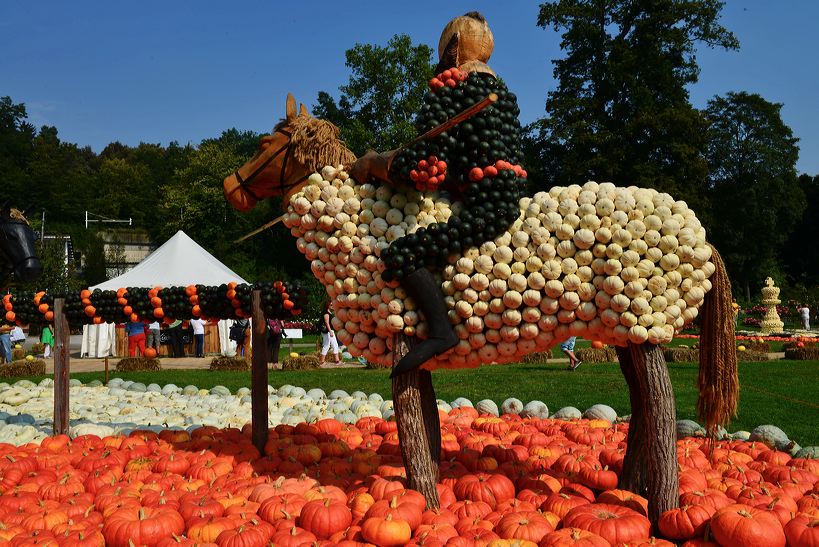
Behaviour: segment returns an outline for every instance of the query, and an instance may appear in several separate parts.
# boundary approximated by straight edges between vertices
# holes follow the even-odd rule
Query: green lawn
[[[472,370],[436,371],[433,375],[437,396],[449,402],[462,395],[475,402],[486,397],[499,403],[511,396],[523,401],[542,400],[554,411],[564,406],[574,406],[583,410],[596,403],[609,404],[621,415],[630,413],[627,387],[617,364],[585,364],[575,372],[565,370],[566,364],[514,364],[499,366],[487,366]],[[750,430],[761,424],[775,424],[803,446],[819,445],[819,361],[782,361],[739,364],[741,392],[738,414],[728,430]],[[334,389],[380,393],[383,397],[390,397],[390,381],[386,370],[348,369],[325,369],[314,371],[270,371],[270,383],[274,386],[292,384],[308,389],[317,387],[329,392]],[[111,375],[146,383],[155,382],[161,385],[171,382],[181,386],[190,384],[207,388],[221,384],[233,390],[250,384],[250,374],[199,370],[175,370],[159,372],[115,373]],[[695,419],[697,365],[669,362],[669,369],[676,397],[678,418]],[[71,376],[85,382],[103,378],[103,373],[78,373]]]

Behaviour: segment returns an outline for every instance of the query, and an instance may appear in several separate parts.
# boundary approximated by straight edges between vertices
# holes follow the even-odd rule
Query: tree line
[[[688,90],[699,80],[695,48],[705,46],[733,50],[740,47],[736,37],[719,22],[723,3],[716,0],[557,0],[541,3],[536,25],[561,34],[561,53],[553,60],[556,89],[544,90],[545,115],[524,129],[525,165],[534,191],[591,180],[652,187],[686,200],[696,211],[725,260],[739,299],[754,299],[765,277],[772,276],[795,298],[816,301],[819,278],[819,247],[813,244],[817,230],[811,221],[819,212],[819,176],[797,175],[798,141],[780,115],[782,106],[750,91],[737,90],[711,99],[703,110],[692,106]],[[280,214],[281,203],[271,199],[247,214],[238,214],[223,199],[220,181],[257,150],[259,134],[232,128],[195,146],[174,143],[127,146],[114,141],[99,153],[61,140],[55,127],[34,128],[28,121],[24,105],[5,97],[0,100],[0,168],[9,197],[21,208],[34,203],[32,223],[37,230],[44,210],[47,233],[69,234],[85,257],[82,278],[65,277],[54,250],[43,249],[47,272],[40,284],[94,284],[104,279],[106,258],[96,227],[85,229],[84,211],[111,218],[131,218],[159,244],[182,229],[240,275],[251,280],[289,276],[310,279],[308,264],[298,254],[287,230],[279,226],[237,245],[233,240]],[[371,148],[381,151],[395,148],[417,136],[413,124],[437,60],[431,48],[398,34],[384,45],[358,44],[345,53],[350,79],[335,92],[319,91],[312,112],[337,124],[348,146],[359,155]]]

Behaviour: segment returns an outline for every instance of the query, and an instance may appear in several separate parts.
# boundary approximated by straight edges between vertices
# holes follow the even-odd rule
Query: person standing
[[[125,326],[126,333],[128,336],[128,345],[129,357],[136,357],[136,352],[138,348],[141,357],[144,357],[145,351],[145,343],[146,339],[145,330],[145,324],[141,322],[128,322]]]
[[[0,324],[0,356],[4,359],[6,364],[10,364],[12,360],[12,353],[10,335],[12,329],[11,325],[5,324]]]
[[[574,352],[576,337],[572,336],[560,345],[561,350],[569,357],[570,362],[568,370],[574,371],[582,362],[576,356]]]
[[[234,321],[230,328],[230,339],[236,342],[237,346],[236,353],[237,356],[241,356],[246,358],[250,356],[250,342],[249,329],[250,323],[248,319],[241,318]]]
[[[53,325],[47,323],[43,328],[41,334],[40,341],[44,346],[43,357],[47,358],[51,356],[51,352],[54,342],[53,329]]]
[[[276,318],[267,320],[268,332],[268,337],[267,337],[269,361],[274,365],[279,365],[279,357],[281,341],[284,335],[284,327],[282,321]]]
[[[160,328],[160,324],[157,320],[148,325],[147,341],[146,345],[147,347],[156,349],[157,353],[159,352],[161,340],[160,338],[161,334]]]
[[[810,310],[806,304],[802,304],[802,306],[799,310],[802,324],[802,328],[806,330],[810,330]]]
[[[204,344],[205,322],[202,318],[194,318],[189,322],[192,329],[194,340],[195,357],[200,358],[204,357]]]
[[[172,357],[177,358],[185,357],[185,353],[182,338],[182,321],[177,319],[170,324],[167,331],[169,342],[172,352]]]
[[[10,333],[10,340],[13,348],[17,344],[24,345],[26,338],[25,334],[23,330],[20,326],[14,326]]]
[[[320,355],[320,366],[324,365],[328,351],[332,348],[334,354],[336,367],[341,365],[338,342],[332,327],[332,317],[333,315],[331,303],[328,301],[325,305],[321,320],[319,322],[319,329],[322,339],[322,347]]]

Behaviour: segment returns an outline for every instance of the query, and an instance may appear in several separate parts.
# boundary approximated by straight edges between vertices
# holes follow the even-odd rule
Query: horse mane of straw
[[[739,387],[735,341],[735,327],[731,295],[731,286],[724,263],[716,249],[712,246],[712,261],[715,267],[715,272],[710,278],[712,290],[707,293],[701,312],[701,329],[699,356],[700,362],[698,383],[699,397],[697,404],[698,415],[704,421],[709,435],[713,435],[718,425],[725,425],[736,412]]]
[[[14,208],[10,208],[8,218],[11,220],[21,221],[27,223],[28,225],[28,221],[24,215],[22,211]]]
[[[355,154],[347,148],[345,144],[339,137],[340,131],[338,127],[327,121],[304,115],[298,115],[292,121],[286,120],[281,123],[288,126],[292,133],[291,139],[292,151],[295,160],[302,164],[310,171],[316,172],[326,165],[339,166],[337,165],[351,166],[356,159]]]

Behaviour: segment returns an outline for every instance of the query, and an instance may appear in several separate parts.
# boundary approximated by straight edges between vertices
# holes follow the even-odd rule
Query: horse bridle
[[[276,128],[273,134],[279,133],[287,137],[287,142],[271,154],[267,149],[262,151],[261,155],[270,154],[247,178],[243,178],[240,174],[238,169],[233,173],[240,186],[247,194],[257,201],[261,201],[263,199],[253,192],[249,185],[253,179],[267,168],[267,166],[283,153],[284,155],[278,180],[278,190],[280,194],[284,194],[291,188],[299,184],[308,178],[309,172],[297,180],[286,184],[284,178],[288,162],[292,148],[292,133],[282,128]]]

